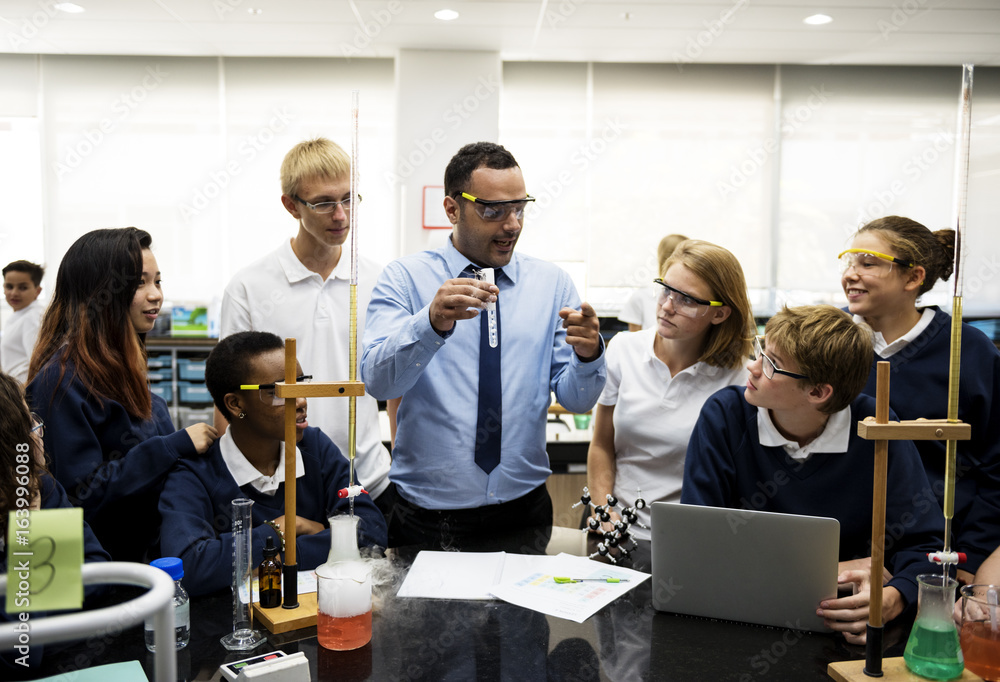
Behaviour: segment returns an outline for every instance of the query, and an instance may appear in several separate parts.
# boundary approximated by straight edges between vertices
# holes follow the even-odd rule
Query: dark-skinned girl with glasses
[[[656,329],[616,335],[607,348],[608,379],[595,411],[594,435],[588,454],[588,485],[594,505],[605,504],[609,492],[627,506],[635,501],[638,488],[646,502],[679,500],[689,436],[704,401],[721,387],[746,383],[746,358],[750,356],[754,322],[742,268],[734,255],[723,247],[699,240],[682,241],[666,261],[656,285],[660,290]],[[639,509],[640,521],[648,528],[632,525],[632,531],[639,539],[649,539],[649,511]]]
[[[232,566],[231,500],[245,496],[255,502],[252,508],[252,564],[260,564],[268,537],[280,550],[290,538],[297,537],[297,562],[301,570],[310,570],[327,560],[330,547],[328,517],[348,513],[350,501],[337,493],[349,485],[349,461],[320,429],[309,426],[306,398],[296,400],[296,518],[286,518],[284,507],[285,469],[284,400],[275,397],[275,382],[284,381],[284,344],[280,337],[268,332],[238,332],[219,341],[206,362],[206,383],[215,404],[230,425],[202,459],[181,461],[168,477],[159,504],[165,528],[162,544],[164,555],[180,557],[184,564],[185,586],[193,596],[224,589],[231,584]],[[387,533],[385,519],[366,492],[354,498],[354,513],[358,518],[358,545],[386,547]],[[309,381],[299,367],[299,381]]]
[[[841,283],[848,300],[847,310],[875,330],[875,358],[864,393],[876,395],[875,363],[883,359],[891,362],[890,405],[900,419],[947,418],[952,316],[935,306],[922,306],[919,299],[939,281],[947,281],[952,274],[956,233],[950,229],[933,231],[908,217],[888,216],[867,223],[854,235],[849,249],[840,255],[843,263]],[[992,341],[978,329],[962,323],[958,418],[972,427],[972,439],[957,443],[957,473],[951,549],[968,554],[967,562],[958,566],[958,579],[969,582],[980,565],[1000,543],[1000,354]],[[937,502],[943,503],[946,458],[944,441],[916,441]],[[970,266],[977,261],[968,253],[965,260]]]

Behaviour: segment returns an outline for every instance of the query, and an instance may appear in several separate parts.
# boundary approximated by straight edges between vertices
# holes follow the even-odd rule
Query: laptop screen
[[[656,502],[651,506],[652,600],[654,608],[662,611],[818,632],[831,632],[815,612],[822,599],[836,597],[840,528],[837,519],[758,511]]]

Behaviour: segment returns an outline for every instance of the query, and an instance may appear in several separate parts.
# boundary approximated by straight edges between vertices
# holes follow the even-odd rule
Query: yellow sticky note
[[[61,508],[26,512],[10,512],[8,524],[7,552],[8,556],[6,608],[8,613],[78,609],[83,605],[83,589],[81,571],[83,560],[83,511],[79,508]]]

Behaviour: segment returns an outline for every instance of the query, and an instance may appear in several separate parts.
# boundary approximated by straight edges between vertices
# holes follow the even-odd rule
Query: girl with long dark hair
[[[85,518],[115,560],[142,561],[159,534],[157,503],[165,476],[179,457],[204,453],[217,435],[213,427],[200,423],[176,433],[165,402],[150,393],[146,374],[145,334],[152,329],[163,299],[159,272],[148,232],[131,227],[95,230],[82,236],[70,247],[60,264],[54,294],[43,321],[29,368],[28,401],[47,424],[53,476],[65,487],[71,501],[84,509]]]

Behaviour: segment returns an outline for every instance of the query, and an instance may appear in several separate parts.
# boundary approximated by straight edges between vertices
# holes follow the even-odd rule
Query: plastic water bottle
[[[176,649],[180,650],[188,644],[190,637],[190,609],[189,596],[180,582],[184,575],[183,565],[181,559],[173,557],[166,557],[152,561],[150,565],[164,570],[175,582],[175,593],[173,599],[175,615]],[[152,618],[146,618],[145,623],[145,646],[151,652],[155,652],[155,630]]]

